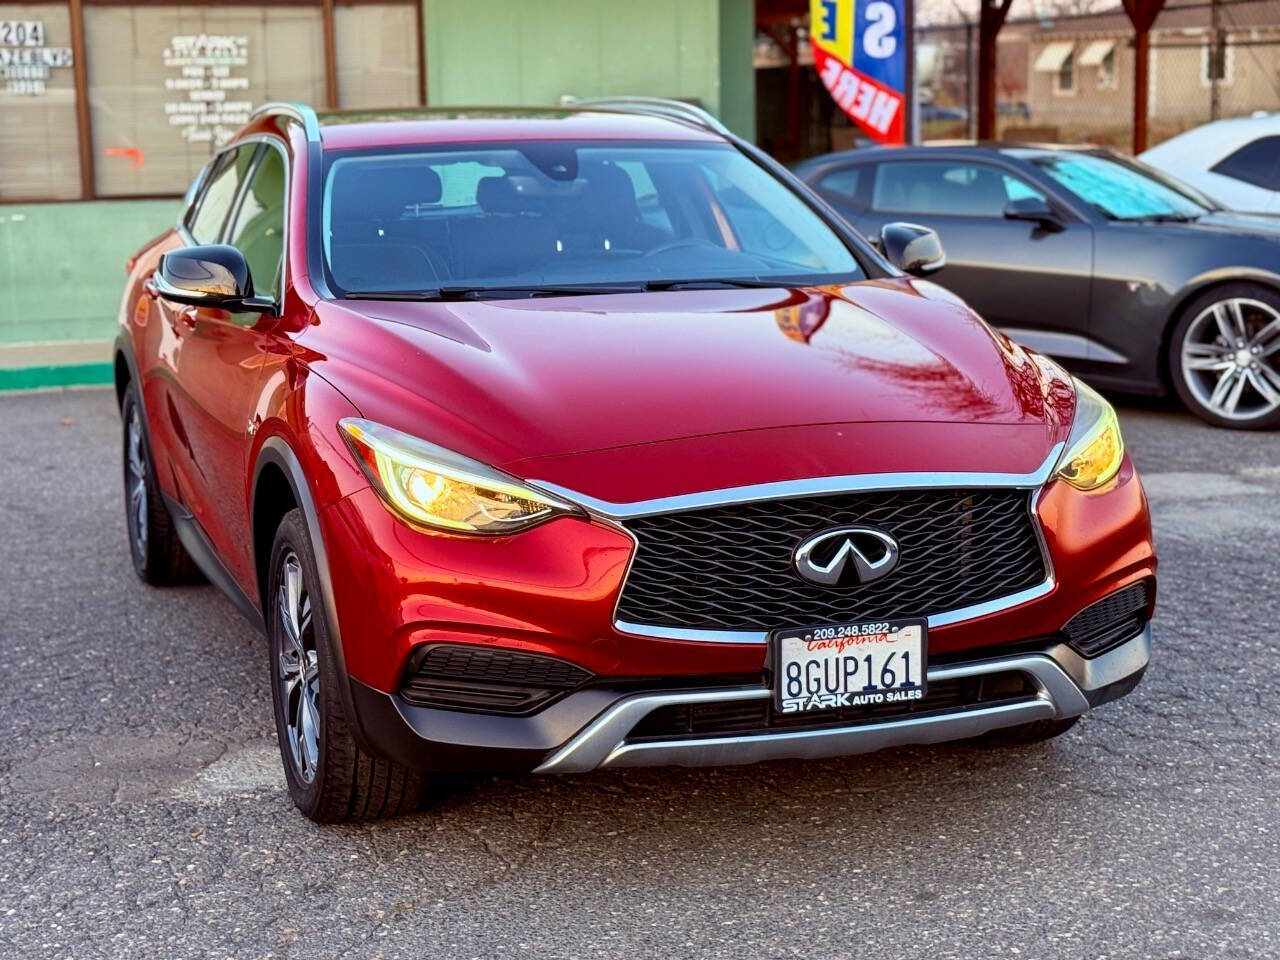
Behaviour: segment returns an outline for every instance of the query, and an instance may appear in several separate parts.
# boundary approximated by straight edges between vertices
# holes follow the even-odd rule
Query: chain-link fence
[[[1134,34],[1126,15],[1119,8],[1107,12],[1007,22],[998,38],[996,78],[997,134],[1001,139],[1098,143],[1129,151],[1133,146]],[[1161,14],[1150,33],[1148,127],[1148,146],[1211,120],[1263,111],[1280,111],[1280,0],[1220,0],[1169,5]],[[964,24],[921,28],[916,33],[922,135],[926,139],[974,136],[976,128],[977,72],[977,26]]]

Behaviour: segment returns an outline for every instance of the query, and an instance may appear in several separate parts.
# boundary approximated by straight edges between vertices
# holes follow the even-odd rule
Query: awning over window
[[[1095,67],[1100,65],[1116,46],[1116,40],[1101,40],[1091,42],[1084,50],[1079,60],[1079,65],[1083,67]]]
[[[1034,64],[1034,71],[1054,73],[1060,70],[1063,64],[1071,54],[1074,48],[1074,44],[1069,42],[1054,42],[1047,45],[1041,52]]]

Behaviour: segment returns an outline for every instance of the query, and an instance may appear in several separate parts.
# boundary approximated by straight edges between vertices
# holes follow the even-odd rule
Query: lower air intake
[[[1072,618],[1062,630],[1070,646],[1086,658],[1095,657],[1116,645],[1135,636],[1145,624],[1149,603],[1149,584],[1143,581],[1117,591],[1087,607]]]
[[[417,706],[511,715],[530,714],[591,679],[593,675],[579,666],[554,657],[511,650],[456,644],[441,644],[424,647],[412,656],[400,693],[402,699]]]

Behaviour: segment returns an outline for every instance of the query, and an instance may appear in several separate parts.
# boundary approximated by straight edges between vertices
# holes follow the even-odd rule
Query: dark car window
[[[259,162],[253,172],[228,235],[230,243],[241,251],[249,266],[256,293],[279,298],[283,247],[286,174],[285,162],[279,150],[264,146]]]
[[[815,183],[820,192],[840,202],[851,203],[856,200],[861,166],[850,166],[829,172],[823,176]]]
[[[1270,190],[1280,190],[1280,135],[1259,138],[1241,147],[1211,168],[1213,172],[1247,183]]]
[[[883,212],[1002,218],[1007,204],[1012,200],[1030,197],[1044,198],[1043,194],[1021,179],[989,165],[962,161],[906,161],[880,163],[877,168],[872,194],[872,209]]]
[[[189,223],[189,230],[197,243],[206,244],[218,242],[240,185],[247,172],[256,148],[251,145],[247,147],[234,148],[226,152],[213,173],[195,214]]]
[[[631,283],[671,280],[772,279],[809,283],[845,282],[865,276],[851,250],[811,207],[770,174],[731,146],[714,144],[605,142],[460,145],[433,149],[392,148],[334,155],[327,165],[322,213],[323,247],[332,283],[342,292],[429,291],[442,287],[471,289]]]

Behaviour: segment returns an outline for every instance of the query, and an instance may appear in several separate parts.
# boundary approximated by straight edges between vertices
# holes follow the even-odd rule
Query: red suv
[[[644,764],[719,764],[847,754],[960,738],[1023,742],[1061,734],[1086,710],[1133,690],[1148,663],[1156,565],[1145,498],[1109,404],[1050,361],[1009,341],[923,275],[945,262],[934,233],[891,223],[872,246],[775,162],[692,106],[623,99],[562,109],[319,117],[305,106],[269,105],[209,162],[187,196],[180,222],[130,260],[114,369],[124,428],[127,527],[136,573],[157,586],[205,575],[266,635],[276,721],[290,793],[305,815],[324,822],[380,816],[412,807],[431,771],[569,772]]]

